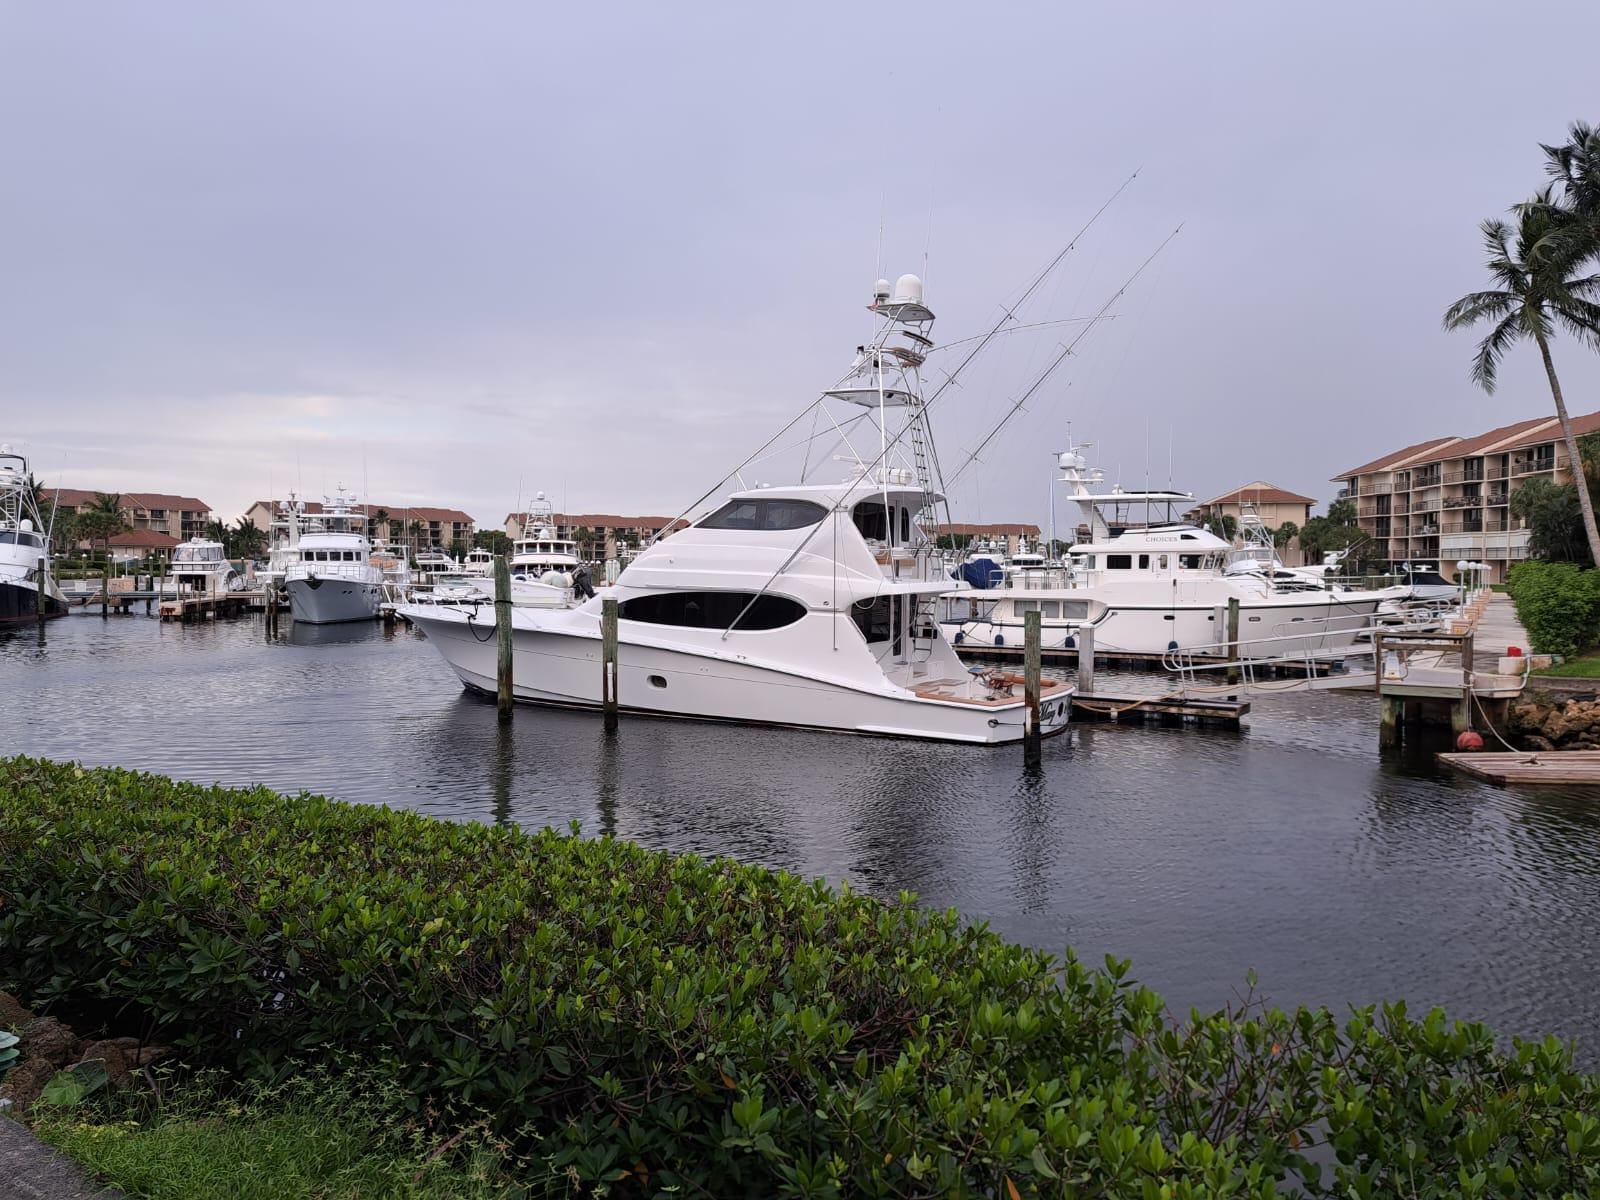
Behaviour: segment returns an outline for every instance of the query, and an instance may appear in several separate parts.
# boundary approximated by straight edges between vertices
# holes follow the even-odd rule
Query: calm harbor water
[[[259,619],[184,627],[136,617],[73,616],[52,623],[43,646],[32,632],[0,637],[0,750],[146,769],[204,782],[256,784],[413,808],[445,818],[581,826],[664,848],[722,854],[839,881],[885,897],[904,889],[1040,947],[1122,956],[1177,1009],[1226,1003],[1253,967],[1272,1001],[1342,1006],[1404,996],[1415,1010],[1437,1004],[1508,1034],[1578,1036],[1586,1063],[1600,1063],[1600,789],[1501,789],[1436,772],[1424,755],[1404,764],[1379,764],[1374,703],[1364,696],[1290,695],[1258,700],[1244,733],[1082,726],[1046,745],[1042,773],[1025,772],[1020,749],[983,750],[626,717],[612,740],[592,715],[519,707],[511,731],[502,733],[492,704],[465,694],[425,640],[405,628],[292,626],[270,643]]]

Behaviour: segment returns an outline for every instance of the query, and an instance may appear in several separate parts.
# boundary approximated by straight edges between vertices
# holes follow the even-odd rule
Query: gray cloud
[[[229,516],[269,487],[367,479],[373,495],[459,504],[490,522],[538,487],[585,508],[665,511],[687,501],[841,371],[861,334],[882,216],[888,272],[924,268],[943,340],[974,333],[1130,171],[1144,172],[1042,297],[1035,319],[1088,313],[1174,224],[1185,234],[956,491],[968,519],[1042,518],[1048,453],[1072,426],[1125,481],[1167,477],[1204,494],[1260,476],[1323,497],[1332,472],[1431,433],[1471,432],[1550,408],[1536,359],[1518,352],[1493,399],[1468,385],[1469,338],[1438,331],[1444,304],[1481,283],[1476,225],[1540,183],[1538,140],[1556,140],[1573,117],[1600,118],[1588,72],[1530,66],[1508,47],[1502,9],[1476,4],[1381,5],[918,6],[900,13],[849,6],[593,6],[580,12],[513,4],[212,5],[174,1],[160,6],[12,6],[0,21],[0,108],[7,168],[0,208],[0,436],[25,445],[42,471],[71,483],[196,492]],[[1062,335],[1015,336],[966,382],[938,423],[947,464],[957,460]],[[1574,409],[1600,408],[1600,362],[1568,343],[1556,348]],[[1566,46],[1593,45],[1600,28],[1594,4],[1577,0],[1541,11]]]

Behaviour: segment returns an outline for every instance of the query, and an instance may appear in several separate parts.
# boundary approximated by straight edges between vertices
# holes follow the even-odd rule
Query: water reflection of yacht
[[[298,536],[298,559],[287,568],[284,580],[294,621],[310,624],[326,624],[375,618],[385,597],[384,571],[370,562],[372,549],[364,530],[365,516],[357,511],[354,497],[339,489],[333,497],[325,498],[322,514],[309,518],[307,529]]]
[[[66,614],[66,601],[55,581],[48,532],[38,508],[26,459],[6,445],[0,447],[0,625],[38,621],[41,604],[46,620]]]
[[[623,708],[653,714],[979,743],[1018,741],[1024,733],[1024,703],[1010,676],[968,673],[935,619],[937,596],[950,589],[946,565],[931,539],[942,494],[917,372],[930,348],[933,314],[923,303],[921,281],[909,275],[874,290],[877,335],[859,350],[850,376],[807,407],[828,411],[835,429],[854,424],[856,440],[878,433],[875,446],[860,449],[847,433],[849,476],[836,482],[811,482],[742,490],[699,520],[642,551],[622,572],[613,591],[619,602],[619,694]],[[600,598],[570,608],[513,608],[514,696],[529,702],[592,707],[601,700]],[[468,687],[491,692],[496,686],[492,607],[415,606],[405,609]],[[1070,687],[1049,680],[1043,702],[1043,732],[1059,732],[1069,717]]]
[[[950,624],[961,645],[979,650],[1021,645],[1025,614],[1039,611],[1046,648],[1065,646],[1081,627],[1093,627],[1096,651],[1158,656],[1174,650],[1214,650],[1227,640],[1225,617],[1231,601],[1240,603],[1240,654],[1261,658],[1337,652],[1353,648],[1360,632],[1368,628],[1387,593],[1301,586],[1279,587],[1270,572],[1241,570],[1234,546],[1209,531],[1174,518],[1174,512],[1193,506],[1193,495],[1174,491],[1093,491],[1102,478],[1075,449],[1059,455],[1060,477],[1090,520],[1090,540],[1072,546],[1066,564],[1010,572],[999,588],[953,593],[949,599],[969,610]],[[1145,521],[1133,519],[1142,507]]]

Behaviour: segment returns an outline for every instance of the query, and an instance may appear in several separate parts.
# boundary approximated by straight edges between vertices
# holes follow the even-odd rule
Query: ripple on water
[[[203,782],[258,784],[412,808],[442,817],[581,827],[675,850],[719,854],[833,879],[886,897],[906,889],[1037,946],[1132,958],[1136,973],[1180,1009],[1228,1001],[1253,966],[1273,1000],[1341,1005],[1405,996],[1414,1007],[1438,1004],[1509,1033],[1556,1033],[1600,1044],[1600,1003],[1591,954],[1600,930],[1600,795],[1577,789],[1502,789],[1437,773],[1425,755],[1388,767],[1375,756],[1376,706],[1370,697],[1321,693],[1257,697],[1244,733],[1087,726],[1046,744],[1043,771],[1025,772],[1017,749],[986,750],[644,719],[627,720],[611,740],[590,715],[520,707],[509,731],[499,727],[492,704],[465,694],[418,634],[366,625],[305,629],[269,643],[259,620],[186,626],[78,615],[52,623],[42,648],[31,633],[0,637],[0,683],[9,699],[0,749],[164,772]],[[1101,672],[1101,689],[1160,692],[1163,678]]]

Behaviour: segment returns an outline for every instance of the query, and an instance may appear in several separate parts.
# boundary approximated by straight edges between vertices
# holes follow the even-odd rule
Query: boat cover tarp
[[[959,568],[958,577],[964,580],[975,589],[986,589],[1000,585],[1004,574],[992,559],[980,558],[966,561]]]

